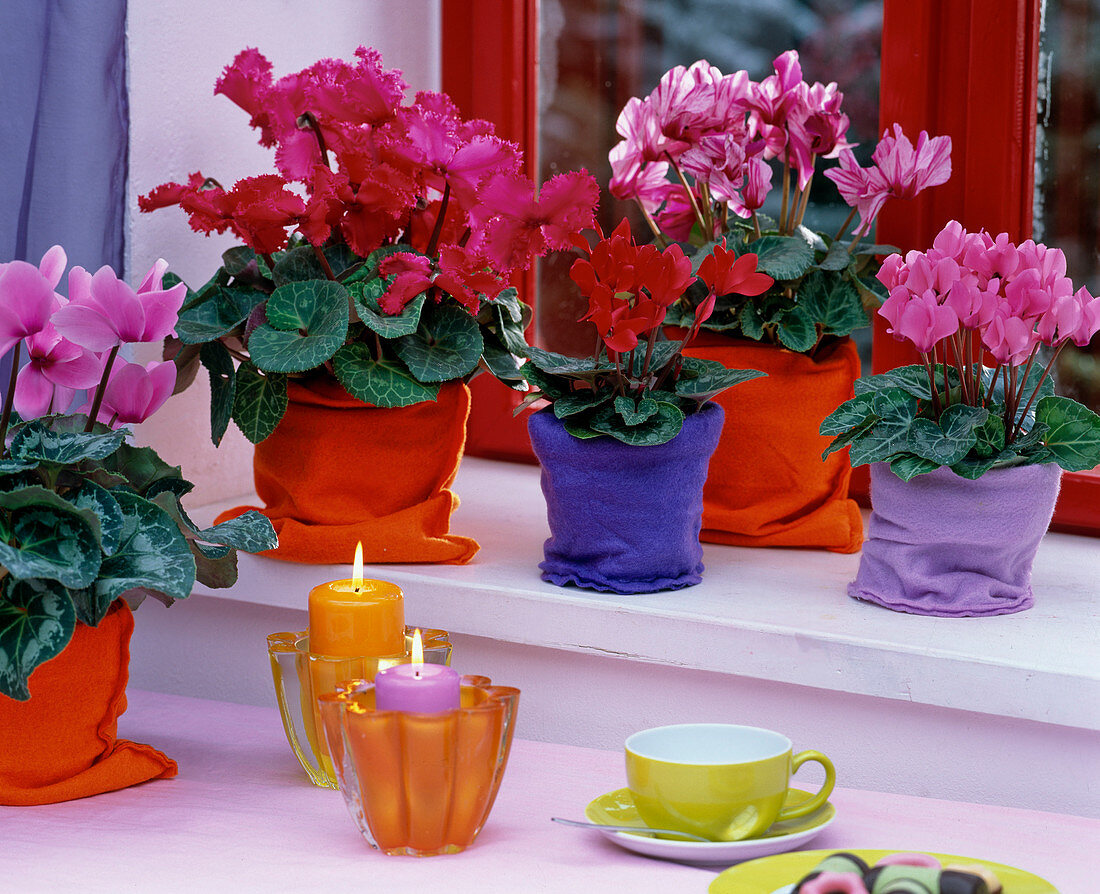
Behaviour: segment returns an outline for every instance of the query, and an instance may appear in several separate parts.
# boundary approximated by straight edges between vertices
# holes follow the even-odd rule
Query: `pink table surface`
[[[624,851],[597,834],[551,824],[550,816],[583,817],[584,806],[596,795],[625,785],[621,755],[611,752],[517,740],[493,813],[475,844],[463,854],[423,859],[387,857],[369,848],[355,827],[338,792],[312,787],[286,745],[277,710],[134,691],[119,733],[158,746],[180,763],[179,777],[75,802],[31,808],[0,808],[0,889],[24,892],[312,891],[317,892],[547,892],[705,892],[718,871],[645,858]],[[1100,820],[837,788],[832,800],[839,815],[810,848],[877,847],[950,852],[1017,865],[1050,880],[1063,894],[1095,894],[1096,847],[1100,842]]]

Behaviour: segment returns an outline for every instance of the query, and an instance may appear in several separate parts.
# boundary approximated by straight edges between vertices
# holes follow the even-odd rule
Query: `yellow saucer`
[[[823,831],[835,818],[836,811],[831,803],[826,803],[821,809],[808,816],[774,824],[762,836],[737,842],[693,842],[625,832],[605,831],[604,835],[615,844],[644,855],[683,862],[703,864],[729,864],[787,851],[807,843]],[[629,789],[622,788],[597,797],[586,807],[585,817],[596,824],[637,827],[640,831],[648,828],[637,812]],[[787,804],[798,804],[810,798],[811,794],[798,789],[790,789]]]
[[[776,894],[787,890],[809,873],[829,854],[840,852],[852,853],[872,865],[884,856],[906,850],[902,848],[892,850],[835,848],[826,850],[804,851],[767,856],[734,866],[719,875],[708,888],[709,894]],[[932,853],[942,864],[977,865],[987,867],[994,872],[1003,885],[1003,894],[1058,894],[1057,889],[1043,879],[1019,869],[990,861],[952,855]]]

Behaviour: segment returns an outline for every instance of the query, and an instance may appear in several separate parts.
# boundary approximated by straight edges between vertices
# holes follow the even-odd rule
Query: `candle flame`
[[[363,552],[361,540],[357,545],[354,557],[353,572],[352,582],[355,591],[358,592],[363,588]]]
[[[422,637],[420,629],[416,629],[414,633],[411,651],[411,664],[413,665],[415,675],[419,677],[424,663]]]

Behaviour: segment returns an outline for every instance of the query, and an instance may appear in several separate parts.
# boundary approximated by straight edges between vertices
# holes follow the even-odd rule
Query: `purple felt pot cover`
[[[560,586],[570,584],[602,591],[631,594],[681,588],[700,583],[703,566],[699,535],[701,527],[702,490],[711,456],[719,441],[724,413],[719,405],[709,401],[700,412],[687,416],[681,433],[670,441],[658,446],[629,446],[608,436],[581,440],[569,434],[549,409],[532,415],[528,421],[532,445],[542,467],[541,479],[551,536],[544,544],[543,579]]]
[[[871,494],[873,511],[856,578],[848,587],[849,596],[899,611],[939,617],[974,617],[1014,613],[1032,607],[1033,595],[1030,583],[1032,564],[1040,542],[1049,524],[1059,488],[1061,469],[1052,463],[991,470],[976,480],[966,480],[944,467],[904,482],[892,473],[887,464],[871,465]]]

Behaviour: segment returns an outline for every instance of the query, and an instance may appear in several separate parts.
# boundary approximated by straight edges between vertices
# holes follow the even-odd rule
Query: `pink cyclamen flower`
[[[99,356],[61,337],[50,324],[26,338],[28,360],[19,372],[14,393],[14,408],[25,419],[41,416],[49,412],[66,412],[77,390],[90,388],[98,384],[102,374],[103,362]]]
[[[123,361],[117,363],[112,370],[98,415],[98,421],[117,427],[126,424],[133,424],[145,421],[163,405],[171,395],[176,381],[176,367],[172,361],[152,361],[147,366]],[[90,412],[91,399],[89,395],[89,400],[80,412]]]
[[[158,260],[144,280],[137,293],[119,279],[109,266],[101,267],[93,276],[79,266],[72,269],[69,279],[69,303],[57,311],[52,322],[59,333],[67,339],[92,351],[103,351],[124,343],[139,343],[159,341],[173,332],[186,292],[186,286],[180,283],[168,290],[158,288],[163,271]]]
[[[934,293],[930,290],[918,295],[910,294],[907,289],[897,289],[887,300],[879,310],[879,314],[886,318],[892,325],[886,330],[899,340],[907,340],[913,343],[917,350],[923,353],[931,351],[936,342],[957,332],[959,327],[959,318],[951,307],[939,304]]]
[[[924,189],[947,182],[951,174],[951,140],[950,136],[929,137],[926,131],[920,131],[915,147],[905,135],[900,125],[893,124],[894,136],[885,131],[871,158],[889,185],[891,196],[902,198],[911,198]]]
[[[997,362],[1001,364],[1017,365],[1027,360],[1032,350],[1039,342],[1039,335],[1035,330],[1032,322],[1013,315],[1009,309],[1002,305],[998,307],[989,324],[981,332],[982,341]]]
[[[825,176],[835,183],[841,195],[849,206],[856,208],[860,216],[860,233],[867,232],[890,194],[890,187],[882,173],[875,167],[861,168],[853,153],[846,149],[840,153],[838,166],[825,171]]]
[[[43,330],[54,312],[62,304],[62,299],[54,290],[62,275],[67,261],[65,253],[61,246],[55,245],[46,252],[38,266],[19,260],[0,265],[0,356],[4,355],[20,340]]]

